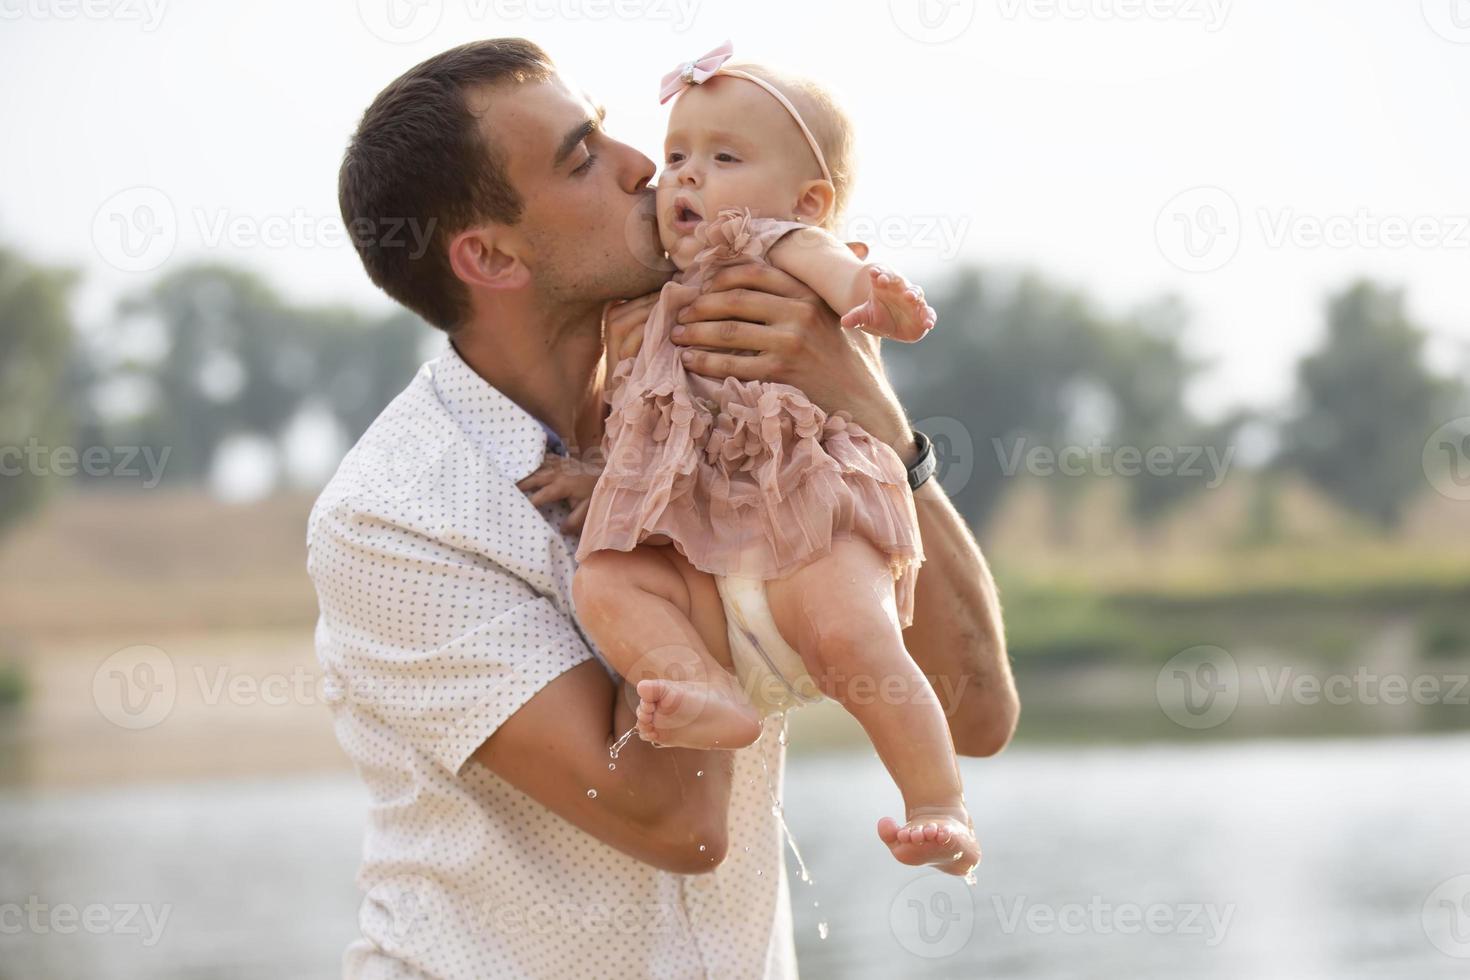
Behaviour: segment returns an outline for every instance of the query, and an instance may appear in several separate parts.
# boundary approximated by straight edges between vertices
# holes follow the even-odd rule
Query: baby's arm
[[[808,284],[834,310],[843,314],[841,322],[844,327],[857,327],[879,336],[914,343],[935,325],[935,311],[926,304],[922,289],[911,284],[896,272],[858,258],[845,244],[824,230],[813,227],[791,232],[780,239],[767,255],[770,263]]]

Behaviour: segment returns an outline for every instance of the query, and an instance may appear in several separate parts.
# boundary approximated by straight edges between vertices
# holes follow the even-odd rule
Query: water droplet
[[[750,853],[750,848],[748,845],[743,847],[744,852],[746,853]]]
[[[608,766],[609,771],[613,771],[616,770],[616,763],[610,762]]]
[[[706,845],[701,844],[698,849],[701,853],[702,852],[706,851]]]
[[[828,938],[829,932],[829,927],[827,921],[823,921],[818,924],[818,934],[820,939],[825,940]]]
[[[587,794],[588,798],[595,799],[598,795],[596,789],[588,789]]]
[[[700,776],[701,778],[704,773],[703,770],[700,770],[696,772],[696,776]]]
[[[764,872],[760,869],[757,869],[756,872],[755,872],[757,876],[763,876]]]

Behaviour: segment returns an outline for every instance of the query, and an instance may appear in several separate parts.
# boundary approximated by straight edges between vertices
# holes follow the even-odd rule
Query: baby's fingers
[[[590,497],[576,505],[563,523],[562,530],[568,533],[581,534],[590,505]]]

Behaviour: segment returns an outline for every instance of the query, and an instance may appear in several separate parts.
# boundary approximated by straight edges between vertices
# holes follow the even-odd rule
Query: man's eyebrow
[[[554,168],[559,168],[580,143],[593,133],[599,130],[606,116],[606,106],[598,105],[596,112],[596,117],[586,119],[564,137],[559,146],[553,162]]]

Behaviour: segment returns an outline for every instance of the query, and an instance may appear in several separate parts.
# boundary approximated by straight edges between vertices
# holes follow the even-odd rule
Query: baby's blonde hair
[[[796,107],[821,149],[831,175],[834,192],[833,204],[821,225],[829,231],[835,231],[849,200],[854,177],[855,163],[855,138],[851,120],[830,92],[810,79],[789,75],[766,66],[752,63],[726,65],[726,67],[740,69],[773,85]]]

